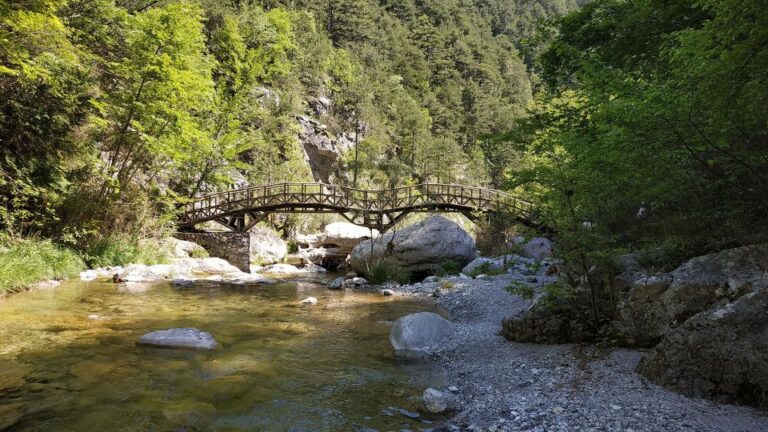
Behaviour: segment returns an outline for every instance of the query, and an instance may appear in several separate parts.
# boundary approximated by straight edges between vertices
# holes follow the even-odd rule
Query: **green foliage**
[[[525,283],[518,281],[514,281],[504,288],[511,294],[518,296],[525,300],[532,300],[535,294],[535,289],[529,285]]]
[[[446,280],[441,280],[439,286],[443,289],[450,289],[454,288],[454,284],[452,281]]]
[[[375,283],[395,282],[399,284],[405,284],[409,283],[412,275],[407,271],[385,260],[381,262],[372,265],[369,274],[370,282]]]
[[[437,276],[443,276],[456,275],[461,272],[462,266],[457,262],[453,260],[447,260],[442,262],[438,269],[433,273]]]
[[[120,266],[135,263],[145,264],[149,265],[153,264],[166,263],[169,259],[169,251],[157,241],[153,239],[139,239],[126,236],[110,236],[98,240],[86,254],[86,261],[90,267]]]
[[[507,265],[500,267],[495,266],[489,262],[485,262],[471,271],[469,276],[474,277],[481,275],[487,275],[489,276],[505,274],[507,270],[512,263],[511,262]]]
[[[0,244],[0,294],[19,291],[30,287],[37,282],[50,279],[61,280],[77,275],[85,267],[83,262],[76,252],[56,245],[49,240],[11,240],[5,239]]]

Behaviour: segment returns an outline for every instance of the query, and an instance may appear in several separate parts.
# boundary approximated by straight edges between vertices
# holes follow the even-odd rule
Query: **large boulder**
[[[765,403],[765,397],[768,393],[768,288],[763,288],[745,295],[731,303],[697,314],[666,335],[661,343],[650,352],[638,365],[638,372],[658,384],[666,386],[690,396],[713,398],[724,402],[749,404],[755,406]]]
[[[151,332],[140,337],[138,344],[143,345],[168,348],[178,348],[199,349],[208,350],[217,348],[219,345],[210,333],[204,332],[194,328],[173,328]]]
[[[173,237],[168,237],[164,241],[174,258],[184,258],[208,256],[208,252],[201,246],[194,242],[177,239]]]
[[[350,265],[357,272],[369,276],[369,264],[386,263],[412,273],[427,273],[437,271],[446,261],[452,261],[463,267],[475,257],[475,243],[471,236],[455,223],[441,216],[432,216],[424,220],[409,226],[399,231],[385,234],[373,240],[366,240],[357,245],[350,254]]]
[[[250,256],[251,260],[264,265],[273,264],[281,261],[286,255],[288,250],[286,242],[282,239],[272,230],[260,227],[255,227],[250,232]]]
[[[709,309],[727,304],[747,293],[768,287],[768,244],[743,247],[727,250],[691,259],[670,273],[651,276],[641,277],[630,284],[618,306],[620,318],[616,325],[628,339],[638,345],[653,346],[671,329],[680,325],[692,316]]]
[[[454,324],[442,317],[432,312],[420,312],[402,317],[395,322],[390,333],[390,341],[398,357],[409,359],[423,359],[432,353],[435,349],[439,348],[446,338],[450,337],[455,331]]]
[[[520,255],[529,258],[537,260],[541,260],[552,257],[552,241],[546,238],[540,237],[536,237],[528,239],[522,236],[517,236],[511,239],[511,244],[520,248]]]

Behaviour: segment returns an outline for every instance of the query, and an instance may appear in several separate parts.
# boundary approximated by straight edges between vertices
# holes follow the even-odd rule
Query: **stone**
[[[432,216],[396,232],[387,233],[374,240],[366,240],[357,245],[350,254],[350,265],[359,274],[368,275],[369,263],[378,263],[385,262],[412,274],[436,272],[446,261],[453,261],[463,267],[475,257],[475,244],[471,236],[455,223],[441,216]]]
[[[418,413],[409,411],[403,408],[398,409],[399,413],[405,417],[412,419],[417,419],[421,416]]]
[[[368,285],[368,281],[364,278],[360,277],[353,277],[355,278],[346,279],[344,282],[343,287],[348,288],[360,288],[365,286]]]
[[[281,264],[275,264],[263,267],[260,271],[262,273],[274,273],[281,274],[302,273],[302,270],[295,266],[288,264],[279,263]]]
[[[640,276],[632,282],[625,285],[624,293],[618,305],[620,319],[615,325],[635,345],[651,347],[657,344],[669,330],[682,324],[689,318],[701,312],[730,303],[745,294],[768,287],[768,243],[731,249],[691,259],[669,273],[651,276]]]
[[[303,272],[308,273],[324,273],[328,271],[324,268],[318,265],[313,264],[309,264],[299,269]]]
[[[517,236],[511,239],[511,244],[521,248],[520,255],[530,259],[541,260],[552,257],[552,241],[546,238],[540,237],[536,237],[529,239],[521,236]]]
[[[288,250],[287,244],[284,240],[280,238],[276,232],[270,229],[262,227],[253,227],[250,232],[250,244],[249,248],[250,254],[250,260],[265,265],[274,264],[283,260],[287,254]]]
[[[416,360],[425,358],[442,345],[443,342],[455,332],[455,325],[439,315],[429,312],[421,312],[404,316],[397,320],[391,330],[389,339],[397,357]]]
[[[61,283],[60,281],[56,280],[47,280],[36,283],[34,286],[35,289],[52,289],[58,287]]]
[[[327,97],[323,96],[319,96],[308,100],[307,103],[312,112],[316,116],[321,116],[326,114],[330,109],[332,101]]]
[[[382,289],[378,292],[384,296],[392,296],[394,295],[394,291],[390,289]]]
[[[193,242],[202,246],[208,253],[212,257],[217,257],[225,260],[244,272],[250,272],[250,241],[251,237],[249,233],[233,232],[180,232],[173,235],[178,239]]]
[[[353,248],[362,241],[379,235],[377,231],[345,222],[336,222],[326,225],[321,233],[310,235],[301,235],[296,237],[299,245],[299,256],[316,264],[331,269],[338,268],[343,265]]]
[[[332,281],[328,284],[328,288],[332,290],[338,290],[342,289],[345,281],[345,277],[337,277]]]
[[[422,282],[425,283],[431,283],[436,282],[440,279],[438,278],[440,277],[432,275],[425,278]]]
[[[317,298],[313,297],[308,297],[306,298],[301,300],[299,303],[303,305],[316,305],[318,302]]]
[[[446,389],[450,392],[453,393],[458,393],[459,391],[458,387],[454,386],[450,386]]]
[[[595,337],[589,324],[592,318],[588,309],[579,307],[587,301],[585,293],[581,293],[575,298],[554,298],[548,297],[547,293],[543,292],[536,295],[528,308],[513,316],[508,317],[502,321],[502,335],[510,341],[549,344],[555,344],[571,342],[589,342]]]
[[[208,252],[200,245],[191,241],[181,240],[173,237],[169,237],[164,240],[164,242],[171,251],[174,258],[189,258],[207,256]]]
[[[452,404],[453,396],[449,393],[443,392],[432,388],[428,388],[424,392],[421,399],[425,411],[432,414],[441,414],[448,410]]]
[[[207,350],[215,349],[219,346],[218,342],[214,339],[210,333],[203,332],[195,328],[174,328],[161,330],[142,335],[137,344],[157,347],[172,348],[185,348]]]
[[[269,88],[261,86],[253,88],[253,95],[258,99],[261,106],[264,107],[280,107],[281,99],[277,92]]]
[[[740,297],[735,301],[697,314],[666,334],[661,342],[642,359],[636,371],[656,384],[665,386],[689,396],[710,398],[723,402],[759,406],[764,403],[764,395],[768,394],[768,288],[763,287],[758,290]]]

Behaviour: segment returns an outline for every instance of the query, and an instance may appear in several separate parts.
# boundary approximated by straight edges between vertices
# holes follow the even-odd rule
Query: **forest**
[[[195,196],[249,184],[314,180],[299,143],[297,117],[320,99],[328,106],[315,116],[333,137],[347,136],[352,142],[329,181],[335,184],[373,189],[431,181],[486,186],[510,191],[547,207],[564,253],[583,260],[601,260],[631,248],[674,262],[693,255],[765,239],[768,216],[768,154],[767,117],[768,15],[762,1],[724,0],[685,2],[598,0],[582,5],[566,0],[514,1],[488,0],[167,1],[137,0],[22,0],[0,4],[0,225],[6,245],[30,239],[52,239],[51,248],[75,249],[90,264],[106,264],[123,250],[135,259],[142,239],[161,237],[171,229],[177,206]]]

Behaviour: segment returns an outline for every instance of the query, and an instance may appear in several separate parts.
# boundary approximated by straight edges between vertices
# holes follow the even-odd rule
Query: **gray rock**
[[[338,168],[338,162],[341,158],[344,152],[349,149],[350,144],[348,139],[341,143],[339,139],[333,139],[329,134],[327,130],[327,126],[306,116],[301,115],[296,117],[300,128],[299,133],[299,140],[305,153],[305,158],[309,165],[315,181],[326,183],[330,183],[331,177]]]
[[[424,408],[428,413],[435,414],[439,414],[443,413],[450,408],[454,397],[449,393],[443,392],[432,388],[428,388],[424,392],[421,399]]]
[[[540,237],[535,237],[528,240],[521,236],[517,236],[512,239],[511,243],[520,247],[521,249],[520,254],[525,257],[537,260],[541,260],[552,257],[552,241],[546,238]]]
[[[330,269],[338,268],[342,265],[353,248],[362,241],[369,239],[378,235],[378,231],[369,229],[345,222],[335,222],[325,226],[323,232],[312,235],[301,235],[296,237],[300,247],[299,255],[307,260]]]
[[[329,111],[332,102],[329,98],[324,96],[319,97],[310,99],[307,103],[315,116],[321,116],[325,114]]]
[[[158,347],[175,348],[182,348],[201,349],[208,350],[217,348],[219,345],[210,333],[204,332],[194,328],[173,328],[151,332],[140,337],[138,344]]]
[[[378,292],[384,296],[392,296],[394,295],[394,291],[390,289],[382,289]]]
[[[436,271],[445,262],[451,260],[463,266],[474,258],[475,250],[474,239],[454,222],[440,216],[432,216],[424,220],[393,233],[386,233],[375,240],[366,240],[357,245],[350,254],[350,263],[353,269],[360,274],[367,275],[369,263],[386,262],[411,273]],[[371,257],[371,248],[373,252]]]
[[[669,332],[660,343],[638,365],[637,371],[655,383],[666,386],[690,396],[712,398],[723,402],[747,404],[757,406],[764,403],[764,395],[768,394],[768,288],[762,288],[721,307],[702,312],[689,319],[682,325]]]
[[[444,340],[452,335],[455,331],[454,324],[442,317],[432,312],[420,312],[402,317],[395,322],[390,333],[390,341],[397,356],[409,359],[422,359],[428,356],[434,350],[441,346]]]
[[[421,282],[426,283],[431,283],[436,282],[440,279],[439,278],[438,276],[428,276]]]
[[[281,264],[275,264],[264,267],[258,271],[264,273],[274,273],[283,274],[298,273],[302,273],[302,270],[293,265],[280,263]]]
[[[403,408],[401,408],[398,410],[400,414],[408,418],[413,419],[417,419],[421,416],[418,413],[409,411]]]
[[[617,308],[621,319],[616,326],[634,343],[645,346],[653,346],[671,329],[680,325],[692,316],[709,309],[729,303],[749,292],[768,287],[768,245],[764,244],[731,249],[691,259],[670,273],[648,277],[641,277],[630,283]]]
[[[353,277],[355,278],[346,279],[344,282],[343,287],[348,288],[360,288],[365,286],[368,285],[368,281],[364,278],[360,277]]]
[[[189,258],[198,255],[207,256],[207,251],[201,246],[196,243],[189,241],[181,240],[171,237],[164,240],[164,241],[167,246],[172,252],[173,257],[178,258]]]
[[[251,260],[264,264],[272,264],[280,262],[287,255],[287,243],[282,239],[272,230],[260,227],[254,227],[250,233],[250,250]]]
[[[338,290],[342,289],[345,281],[345,277],[337,277],[332,281],[328,284],[328,288],[334,290]]]
[[[328,271],[324,268],[318,265],[313,264],[309,264],[307,265],[306,265],[300,269],[302,272],[309,273],[324,273]]]

